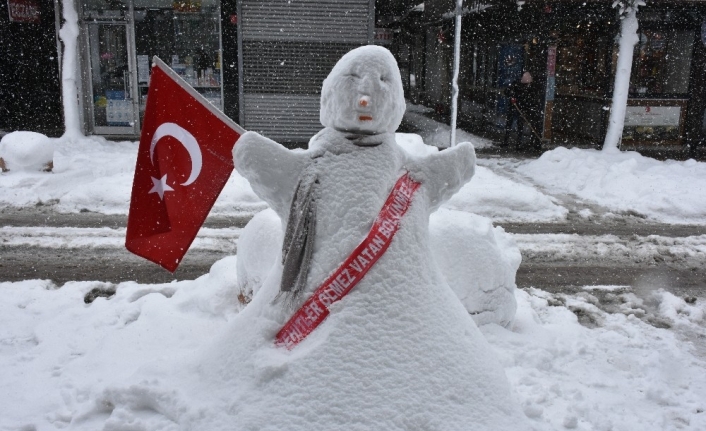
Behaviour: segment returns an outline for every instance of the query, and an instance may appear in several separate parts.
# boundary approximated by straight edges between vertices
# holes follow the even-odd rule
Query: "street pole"
[[[463,0],[456,0],[455,19],[454,52],[454,66],[452,82],[451,118],[450,147],[456,146],[456,129],[458,101],[458,95],[459,91],[458,84],[458,79],[460,64],[461,26],[462,6]]]

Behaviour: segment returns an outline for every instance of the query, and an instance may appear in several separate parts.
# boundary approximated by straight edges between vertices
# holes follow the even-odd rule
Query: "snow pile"
[[[215,263],[210,273],[194,281],[155,285],[140,285],[130,281],[116,285],[98,282],[70,282],[59,288],[46,281],[37,280],[0,284],[0,375],[0,429],[30,429],[45,430],[64,429],[71,423],[74,429],[96,430],[104,427],[92,421],[108,418],[115,409],[115,416],[104,425],[130,426],[130,421],[121,421],[119,409],[106,400],[111,392],[135,375],[140,376],[142,384],[132,388],[147,400],[150,394],[159,393],[159,388],[149,389],[155,378],[148,370],[139,371],[154,361],[183,356],[204,346],[237,310],[237,301],[233,295],[235,275],[235,258],[230,257]],[[83,300],[89,292],[97,293],[97,299],[88,305]],[[139,421],[147,430],[162,429],[147,421]],[[144,405],[146,416],[150,413],[150,405]],[[106,298],[112,291],[116,295]]]
[[[411,133],[396,133],[395,139],[397,144],[405,150],[410,156],[417,157],[424,157],[438,152],[439,148],[426,144],[420,135]]]
[[[706,163],[691,160],[683,161],[658,161],[633,152],[606,152],[574,148],[570,149],[560,147],[543,154],[540,158],[519,167],[519,172],[531,177],[534,181],[552,191],[574,194],[580,198],[592,201],[607,207],[612,211],[622,213],[635,213],[660,222],[702,224],[706,223]]]
[[[482,330],[492,345],[497,349],[506,372],[521,401],[525,414],[532,419],[532,429],[546,431],[565,429],[596,430],[706,430],[706,379],[703,349],[700,358],[694,348],[706,334],[702,322],[683,320],[684,329],[690,331],[695,343],[685,340],[680,329],[659,329],[677,323],[659,312],[651,315],[644,302],[654,302],[660,310],[671,309],[674,302],[684,306],[679,298],[662,291],[645,301],[630,293],[610,290],[605,293],[624,305],[623,311],[611,313],[602,310],[593,290],[575,295],[552,294],[536,289],[517,292],[518,312],[511,332],[494,325],[483,326]],[[704,302],[691,309],[692,314],[704,313]],[[645,321],[661,319],[662,323],[655,327]],[[647,313],[643,319],[637,317]]]
[[[514,320],[516,308],[515,293],[515,277],[522,259],[520,252],[511,236],[500,227],[493,227],[489,219],[475,215],[451,210],[441,209],[431,215],[429,225],[432,254],[445,279],[478,325],[496,323],[506,327]]]
[[[217,342],[237,317],[234,257],[216,263],[208,274],[196,280],[168,284],[146,285],[129,282],[114,285],[98,282],[70,282],[59,288],[48,282],[37,280],[0,284],[0,409],[0,429],[75,430],[118,429],[177,429],[176,422],[188,430],[194,418],[216,414],[229,420],[207,429],[214,431],[239,429],[239,416],[248,411],[259,420],[259,428],[268,429],[268,418],[244,407],[252,400],[238,398],[246,379],[234,383],[232,391],[209,395],[195,392],[197,385],[179,384],[191,372],[197,380],[205,371],[189,367],[180,368],[175,383],[164,377],[170,363],[184,364],[185,359]],[[648,301],[671,330],[649,326],[650,308],[643,306],[648,315],[637,319],[634,313],[608,313],[595,306],[591,297],[600,293],[593,290],[574,295],[553,295],[533,288],[529,292],[517,291],[518,313],[511,330],[491,324],[481,329],[495,351],[534,430],[551,431],[562,429],[597,430],[601,429],[658,431],[677,429],[698,431],[706,428],[706,379],[703,346],[700,358],[695,352],[706,333],[703,322],[694,318],[705,311],[704,301],[691,304],[659,290]],[[269,373],[248,382],[266,389],[287,367],[272,356],[264,356]],[[388,414],[407,418],[408,429],[429,429],[412,408]],[[231,374],[245,376],[249,371],[242,364],[224,357],[223,368],[232,368]],[[115,292],[114,296],[84,303],[84,296],[91,291]],[[576,312],[580,308],[589,311],[594,323],[590,328],[579,323]],[[393,374],[397,365],[383,362],[368,365]],[[621,298],[630,295],[615,288],[604,292]],[[292,389],[312,397],[313,392],[301,386]],[[679,334],[694,332],[693,343]],[[350,363],[365,359],[350,353]],[[424,401],[433,403],[435,395]]]
[[[704,308],[693,305],[695,298],[691,304],[680,298],[662,289],[653,293],[653,302],[658,308],[660,315],[666,318],[672,323],[682,325],[687,325],[690,323],[698,323],[704,321],[706,314]]]
[[[54,147],[54,168],[52,174],[28,171],[12,171],[0,176],[0,205],[17,207],[32,206],[39,204],[53,205],[58,212],[77,212],[85,210],[106,214],[127,214],[129,205],[136,160],[138,142],[113,142],[97,136],[72,139],[56,139],[48,138]],[[253,193],[247,181],[234,171],[214,207],[211,214],[215,215],[247,213],[254,213],[265,208],[265,204]],[[25,132],[16,132],[4,136],[3,144],[8,137],[16,136],[20,139],[21,147],[32,144]]]
[[[50,139],[55,147],[53,175],[49,176],[39,172],[13,170],[0,177],[0,206],[25,207],[39,204],[52,205],[59,212],[76,212],[84,210],[106,214],[127,214],[129,205],[138,143],[134,142],[112,142],[96,136],[77,139]],[[568,211],[537,190],[498,175],[488,168],[478,166],[474,178],[444,207],[476,213],[491,218],[495,221],[544,221],[562,219]],[[255,195],[247,180],[234,171],[212,210],[211,214],[221,216],[256,213],[266,208],[266,204]],[[425,144],[418,134],[396,133],[397,142],[410,154],[419,157],[438,152],[437,148]]]
[[[53,140],[42,134],[33,132],[21,131],[9,133],[1,138],[0,143],[0,157],[4,161],[5,169],[12,171],[19,170],[51,171],[54,154],[54,145]]]

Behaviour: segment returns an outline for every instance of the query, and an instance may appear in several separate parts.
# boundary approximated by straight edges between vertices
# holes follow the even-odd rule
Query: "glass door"
[[[172,67],[174,71],[218,109],[223,109],[223,102],[219,0],[181,0],[177,2],[168,2],[161,0],[142,0],[135,3],[134,14],[134,35],[137,69],[137,77],[140,119],[144,116],[149,83],[149,65],[153,56],[157,56]]]
[[[88,48],[89,56],[90,86],[89,90],[91,95],[90,112],[93,133],[104,135],[137,135],[139,128],[135,104],[135,86],[133,82],[132,64],[130,60],[127,23],[123,21],[102,21],[87,21]]]

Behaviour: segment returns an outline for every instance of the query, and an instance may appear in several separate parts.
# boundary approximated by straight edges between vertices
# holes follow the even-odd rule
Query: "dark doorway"
[[[8,7],[12,2],[4,1],[0,2],[0,51],[2,59],[0,63],[0,130],[7,132],[22,130],[36,131],[52,136],[58,136],[63,133],[63,111],[61,101],[54,1],[36,0],[30,3],[36,6],[39,12],[38,17],[24,21],[18,20],[11,21]]]

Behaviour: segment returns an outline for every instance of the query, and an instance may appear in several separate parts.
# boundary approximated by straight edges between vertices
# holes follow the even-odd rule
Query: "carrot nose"
[[[363,107],[367,107],[368,106],[370,102],[370,98],[368,96],[364,96],[359,99],[359,106]]]

